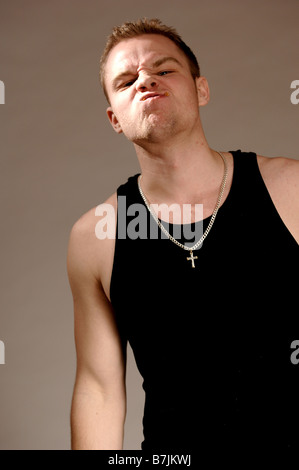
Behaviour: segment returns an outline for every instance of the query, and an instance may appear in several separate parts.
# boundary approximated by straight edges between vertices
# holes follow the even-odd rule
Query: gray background
[[[167,24],[174,26],[198,56],[202,72],[208,79],[211,89],[211,102],[201,113],[209,145],[217,150],[251,150],[263,155],[298,158],[298,128],[299,106],[290,103],[290,83],[298,78],[299,1],[292,0],[154,0],[150,2],[103,0],[0,0],[0,78],[5,84],[5,104],[0,106],[1,197],[1,297],[0,340],[4,341],[6,350],[6,365],[0,365],[0,449],[70,449],[69,411],[75,372],[75,353],[73,335],[72,300],[66,273],[66,252],[70,229],[82,213],[102,202],[130,175],[140,171],[131,143],[113,132],[105,113],[106,103],[98,83],[98,62],[107,36],[114,25],[143,16],[158,17]],[[128,381],[128,412],[125,443],[125,449],[139,449],[142,438],[141,419],[144,396],[140,388],[141,382],[129,353]]]

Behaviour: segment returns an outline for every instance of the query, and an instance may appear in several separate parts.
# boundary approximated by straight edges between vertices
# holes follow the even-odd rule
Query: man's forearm
[[[109,397],[97,392],[81,391],[75,388],[72,401],[71,420],[71,444],[72,450],[121,450],[123,447],[125,408],[124,400],[113,397]]]

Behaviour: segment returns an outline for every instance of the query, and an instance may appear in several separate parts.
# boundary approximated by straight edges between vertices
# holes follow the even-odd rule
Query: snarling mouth
[[[160,97],[169,96],[169,94],[166,90],[166,92],[161,94],[162,93],[149,93],[144,96],[140,99],[140,101],[144,101],[150,98],[158,98]]]

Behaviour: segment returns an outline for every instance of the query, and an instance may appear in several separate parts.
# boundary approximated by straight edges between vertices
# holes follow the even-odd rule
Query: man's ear
[[[111,107],[108,107],[106,111],[108,118],[113,128],[118,134],[122,133],[122,130],[118,120]]]
[[[196,86],[198,98],[198,102],[199,106],[204,106],[209,102],[210,98],[210,92],[208,83],[206,78],[204,77],[197,77],[196,80]]]

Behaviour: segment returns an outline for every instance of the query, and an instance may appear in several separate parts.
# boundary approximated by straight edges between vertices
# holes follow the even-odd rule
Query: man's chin
[[[140,130],[140,131],[133,136],[130,140],[139,146],[142,142],[147,143],[154,143],[165,142],[165,140],[176,132],[174,123],[169,120],[167,122],[163,119],[154,115],[151,115],[144,126]]]

